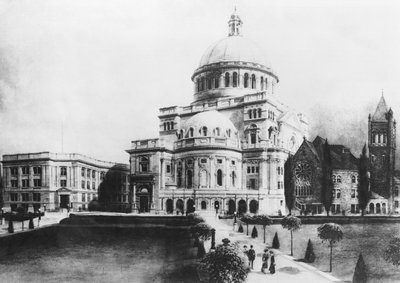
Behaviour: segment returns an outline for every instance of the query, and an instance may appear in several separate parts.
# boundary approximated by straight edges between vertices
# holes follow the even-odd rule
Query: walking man
[[[253,265],[256,255],[254,248],[253,250],[253,245],[251,245],[249,250],[248,253],[248,257],[250,264],[251,269],[253,269]]]

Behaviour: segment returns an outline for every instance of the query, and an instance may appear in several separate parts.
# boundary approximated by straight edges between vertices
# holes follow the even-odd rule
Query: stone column
[[[160,190],[165,189],[165,184],[164,163],[164,159],[162,158],[160,158],[160,171],[159,169],[160,173]]]

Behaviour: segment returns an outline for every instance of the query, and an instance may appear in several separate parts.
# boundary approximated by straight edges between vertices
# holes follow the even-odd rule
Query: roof
[[[351,170],[358,170],[358,159],[351,153],[350,149],[342,145],[329,145],[332,161],[332,169]],[[309,147],[317,159],[321,161],[323,160],[323,150],[326,140],[318,135],[313,142],[307,141],[305,138],[303,144]]]
[[[387,111],[388,113],[388,108],[385,100],[383,94],[378,104],[375,112],[372,117],[372,120],[375,121],[380,121],[385,122],[387,121],[386,116]]]
[[[182,129],[189,130],[190,128],[194,128],[194,130],[198,130],[202,128],[202,127],[206,127],[210,130],[214,130],[215,128],[219,128],[222,130],[226,130],[230,129],[234,132],[238,132],[236,128],[228,117],[215,110],[210,110],[212,111],[207,111],[201,112],[195,115],[190,118],[183,124]]]

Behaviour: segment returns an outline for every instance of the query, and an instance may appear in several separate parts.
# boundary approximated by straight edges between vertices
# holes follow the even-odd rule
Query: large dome
[[[217,42],[208,48],[202,57],[200,63],[199,67],[215,63],[222,62],[248,62],[250,63],[264,65],[265,67],[269,67],[268,63],[265,59],[261,50],[257,45],[257,44],[241,36],[229,36]]]

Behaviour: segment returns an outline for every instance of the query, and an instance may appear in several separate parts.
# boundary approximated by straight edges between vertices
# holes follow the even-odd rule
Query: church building
[[[308,133],[308,123],[304,115],[294,111],[280,102],[276,90],[279,79],[276,73],[267,62],[262,51],[254,42],[243,36],[242,29],[243,23],[235,10],[228,22],[228,36],[211,45],[202,56],[198,67],[192,75],[193,87],[193,102],[186,106],[173,106],[161,108],[159,115],[159,138],[132,141],[131,148],[127,150],[130,156],[131,180],[133,187],[133,209],[140,212],[175,213],[191,212],[195,210],[215,211],[217,209],[222,213],[267,213],[271,215],[285,213],[284,182],[284,164],[289,153],[294,154]]]

